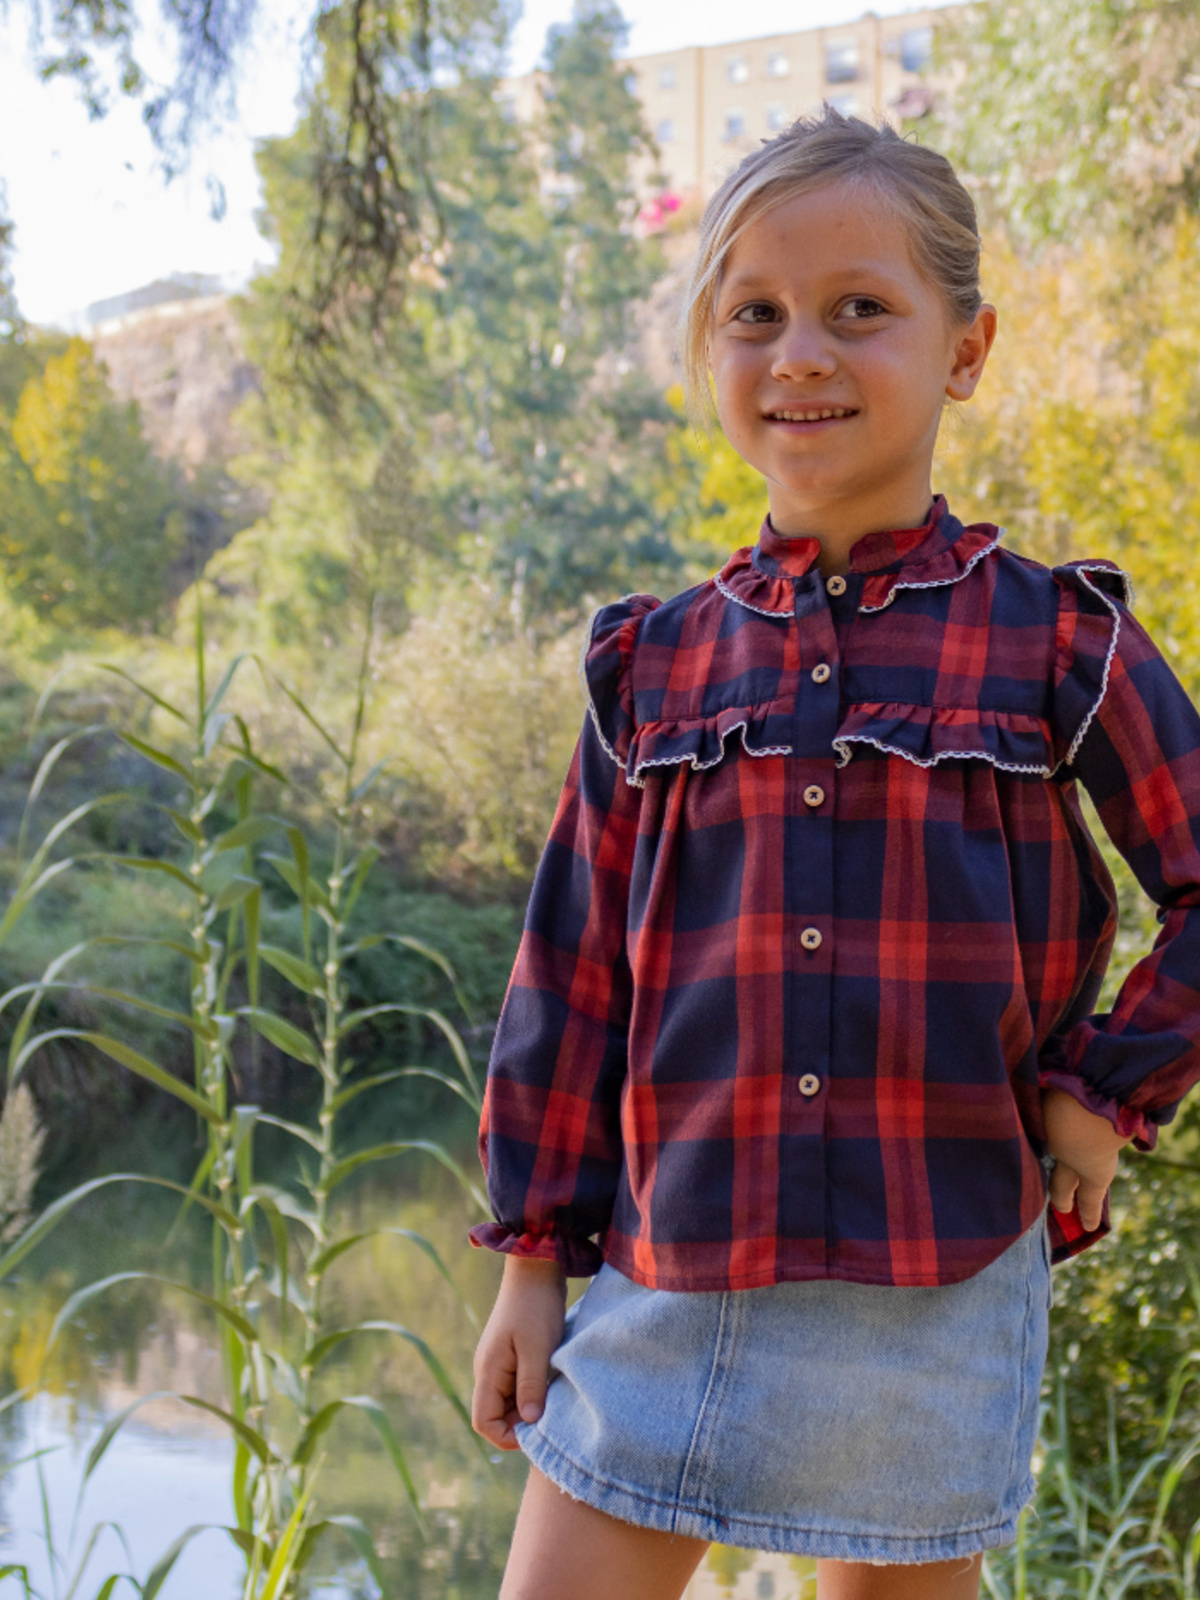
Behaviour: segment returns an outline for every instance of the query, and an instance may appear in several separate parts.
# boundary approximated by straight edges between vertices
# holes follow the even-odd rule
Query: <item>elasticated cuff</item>
[[[558,1262],[568,1277],[589,1277],[596,1274],[603,1263],[603,1253],[593,1240],[554,1233],[518,1233],[501,1223],[478,1224],[468,1232],[472,1245],[503,1254]]]

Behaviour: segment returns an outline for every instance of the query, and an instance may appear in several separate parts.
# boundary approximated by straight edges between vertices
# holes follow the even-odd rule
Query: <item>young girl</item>
[[[709,203],[686,311],[686,362],[694,394],[714,393],[725,437],[768,482],[770,516],[757,538],[709,581],[666,602],[635,594],[598,612],[584,656],[590,710],[539,871],[491,1062],[481,1142],[496,1220],[472,1236],[507,1255],[503,1284],[476,1358],[475,1427],[499,1449],[522,1448],[532,1462],[501,1600],[676,1600],[710,1541],[816,1556],[821,1600],[963,1600],[977,1594],[982,1550],[1009,1542],[1027,1497],[1046,1340],[1050,1267],[1107,1231],[1106,1196],[1124,1143],[1147,1149],[1200,1071],[1200,719],[1136,620],[1119,570],[1100,560],[1049,569],[1007,551],[993,525],[963,526],[930,487],[933,449],[945,400],[968,400],[982,376],[997,320],[978,292],[979,245],[973,203],[942,156],[830,109],[795,126],[743,162]],[[1092,1015],[1115,929],[1115,892],[1080,814],[1077,780],[1090,791],[1107,830],[1161,910],[1162,932],[1106,1015]],[[565,1277],[595,1274],[565,1321]]]

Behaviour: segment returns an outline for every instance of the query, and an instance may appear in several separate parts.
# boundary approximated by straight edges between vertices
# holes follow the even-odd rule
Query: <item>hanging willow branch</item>
[[[421,190],[425,187],[428,143],[423,124],[429,87],[429,0],[417,0],[412,18],[398,14],[388,0],[352,0],[348,8],[328,14],[320,29],[327,54],[344,54],[349,64],[340,104],[325,102],[313,117],[313,219],[306,281],[291,289],[295,351],[298,359],[317,357],[339,342],[348,324],[377,327],[385,314],[401,308],[409,263],[423,248]]]
[[[335,98],[326,93],[313,127],[318,136],[313,176],[316,197],[312,271],[306,294],[305,339],[311,344],[325,343],[351,300],[375,318],[401,294],[408,263],[429,246],[429,230],[438,226],[429,170],[428,98],[432,77],[434,23],[429,0],[347,0],[336,6],[319,5],[309,19],[312,51],[326,56],[325,75],[341,87]],[[42,77],[74,78],[93,117],[104,115],[115,92],[138,98],[169,177],[183,168],[200,129],[234,110],[238,74],[257,18],[258,0],[160,0],[163,16],[178,45],[175,76],[167,86],[152,86],[134,54],[136,16],[132,0],[28,0]],[[455,28],[459,13],[479,12],[478,0],[451,0],[444,22]],[[332,75],[328,70],[331,53],[340,63]]]

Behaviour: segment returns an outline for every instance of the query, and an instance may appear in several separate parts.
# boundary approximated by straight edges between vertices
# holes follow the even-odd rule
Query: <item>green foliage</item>
[[[938,45],[943,66],[952,68],[956,87],[940,111],[939,144],[980,189],[990,222],[1000,219],[1024,239],[1073,241],[1083,232],[1148,228],[1170,219],[1180,205],[1194,211],[1200,199],[1200,129],[1193,111],[1200,64],[1200,14],[1185,0],[1032,0],[985,0],[938,27]]]
[[[72,340],[60,354],[51,354],[42,371],[26,380],[9,427],[0,416],[0,563],[9,591],[39,614],[67,627],[111,625],[116,618],[132,628],[153,618],[163,606],[167,574],[183,543],[180,519],[172,514],[173,484],[142,435],[136,407],[119,405],[111,395],[103,369],[83,340]]]
[[[514,626],[511,603],[485,585],[463,583],[434,611],[416,619],[404,636],[380,648],[380,687],[398,714],[390,735],[398,809],[417,833],[420,865],[435,880],[519,897],[534,872],[584,712],[577,676],[579,641],[574,632],[543,643],[529,628]]]

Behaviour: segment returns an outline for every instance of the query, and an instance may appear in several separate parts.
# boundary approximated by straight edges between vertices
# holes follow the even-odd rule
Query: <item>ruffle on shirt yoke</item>
[[[580,662],[580,674],[595,729],[604,749],[616,764],[627,767],[636,732],[631,675],[635,643],[644,619],[663,604],[653,595],[637,593],[603,606],[593,615]]]
[[[926,563],[886,574],[888,589],[871,592],[853,624],[863,643],[846,651],[843,711],[831,752],[845,766],[863,746],[926,768],[948,763],[987,763],[998,771],[1047,779],[1070,767],[1104,697],[1130,590],[1127,577],[1109,561],[1078,561],[1052,569],[996,549],[994,530],[981,527]],[[720,765],[734,736],[750,756],[788,755],[793,749],[799,659],[795,625],[781,598],[792,578],[765,574],[752,592],[742,592],[757,576],[747,552],[739,552],[715,581],[666,603],[648,595],[632,595],[599,610],[593,620],[581,667],[593,719],[604,749],[633,785],[642,786],[653,767],[686,766],[697,772]],[[965,639],[993,638],[969,669],[959,664]],[[931,591],[956,595],[934,607]],[[893,659],[895,671],[878,670]]]
[[[739,734],[745,751],[754,756],[791,754],[790,732],[795,702],[796,670],[786,659],[787,617],[761,625],[747,618],[748,627],[769,629],[772,662],[763,663],[753,645],[719,638],[725,598],[714,584],[706,584],[664,605],[650,595],[633,595],[600,609],[593,619],[580,667],[599,741],[633,786],[644,787],[648,768],[689,765],[695,772],[718,765],[725,756],[727,739]],[[733,667],[729,685],[711,684],[701,666],[712,659],[721,643],[731,647],[731,658],[749,660],[758,695],[747,703],[746,679]]]
[[[1067,563],[1052,570],[1061,592],[1055,646],[1055,728],[1060,764],[1071,765],[1104,697],[1121,630],[1122,608],[1132,608],[1133,594],[1130,577],[1108,560],[1096,559]]]

